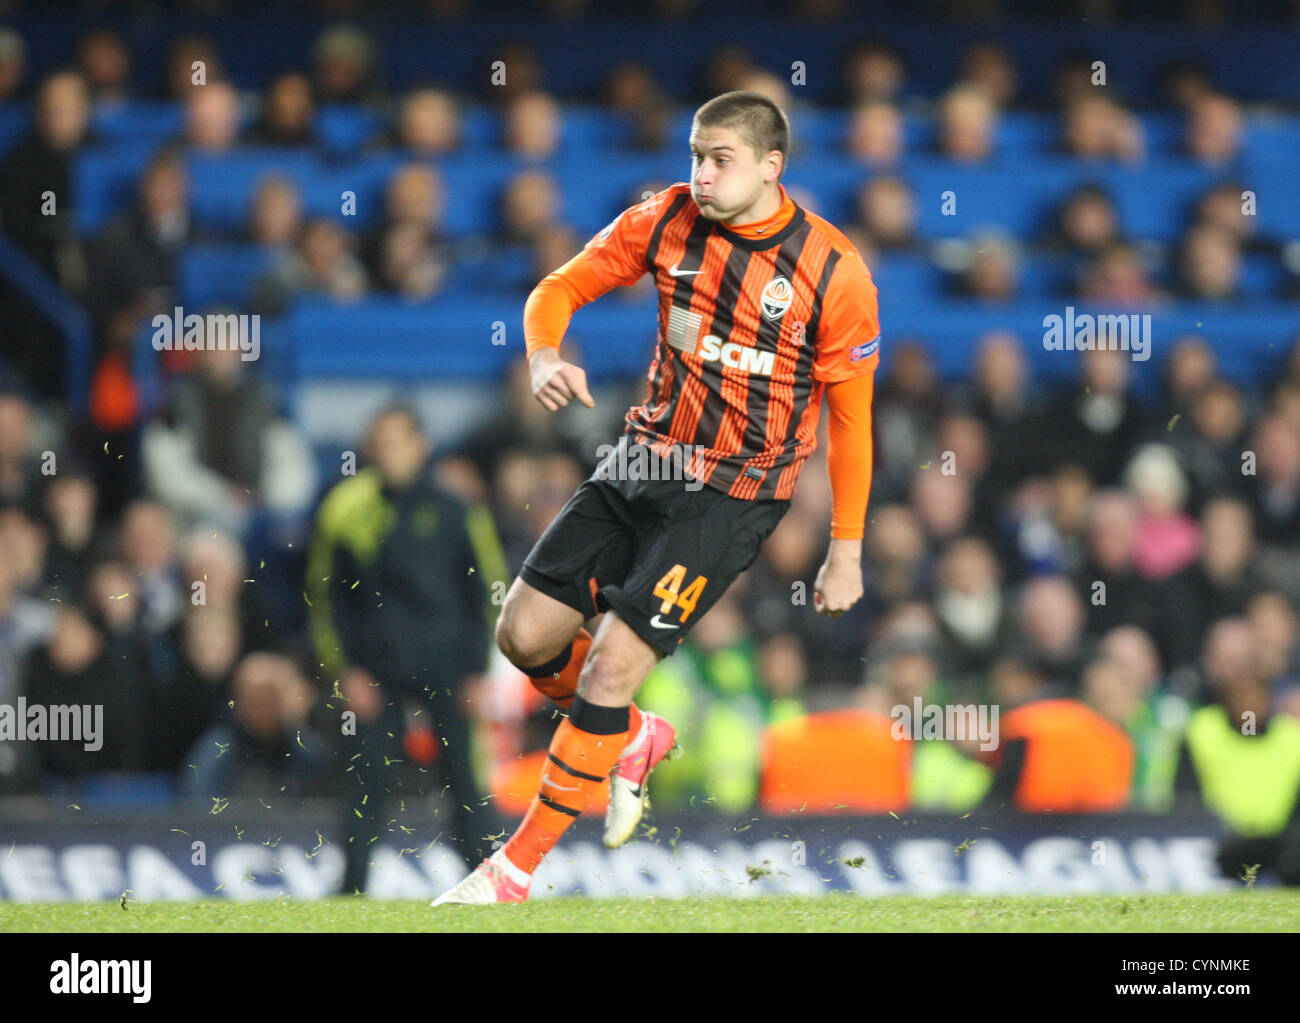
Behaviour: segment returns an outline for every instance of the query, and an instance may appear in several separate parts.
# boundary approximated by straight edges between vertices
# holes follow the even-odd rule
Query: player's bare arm
[[[549,411],[557,411],[573,400],[579,400],[589,408],[593,408],[595,403],[588,389],[585,371],[580,367],[564,360],[556,349],[544,348],[533,354],[529,361],[531,385],[535,397]]]

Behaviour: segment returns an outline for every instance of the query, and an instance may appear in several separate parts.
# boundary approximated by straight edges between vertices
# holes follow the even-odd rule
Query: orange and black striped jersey
[[[781,188],[783,205],[793,212],[769,237],[743,235],[701,215],[686,183],[678,183],[624,212],[584,246],[585,262],[604,290],[636,282],[646,272],[653,274],[659,293],[658,342],[643,401],[627,412],[625,432],[668,458],[675,445],[689,445],[691,474],[713,487],[739,499],[791,498],[801,466],[815,448],[818,419],[825,385],[871,374],[878,363],[879,328],[876,290],[868,268],[850,241],[829,222],[793,203]]]

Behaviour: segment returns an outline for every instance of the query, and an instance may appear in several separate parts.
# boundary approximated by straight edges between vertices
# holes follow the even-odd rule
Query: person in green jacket
[[[344,894],[365,890],[372,843],[382,836],[403,760],[408,731],[436,734],[436,764],[450,792],[447,837],[471,867],[483,859],[500,824],[477,782],[464,689],[487,666],[497,606],[491,599],[494,582],[504,594],[507,565],[489,512],[483,506],[468,506],[432,481],[430,465],[431,445],[414,411],[398,405],[381,412],[370,425],[367,445],[370,464],[334,485],[320,505],[309,552],[306,591],[314,643],[325,684],[335,686],[336,706],[345,714],[341,758],[347,783]]]
[[[1239,619],[1224,619],[1212,629],[1206,646],[1238,647],[1238,672],[1217,682],[1218,701],[1191,714],[1175,782],[1175,789],[1183,798],[1194,797],[1222,819],[1228,833],[1220,843],[1217,860],[1224,875],[1248,882],[1258,870],[1274,870],[1286,886],[1300,885],[1300,721],[1284,713],[1272,713],[1269,681],[1261,674],[1249,626]]]
[[[1081,680],[1081,696],[1084,702],[1123,729],[1133,741],[1135,756],[1132,796],[1132,807],[1153,812],[1167,812],[1173,801],[1173,782],[1180,748],[1190,712],[1187,702],[1176,694],[1145,688],[1142,680],[1125,662],[1103,655],[1088,662]]]

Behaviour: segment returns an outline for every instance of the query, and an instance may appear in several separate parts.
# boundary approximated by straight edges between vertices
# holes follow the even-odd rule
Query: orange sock
[[[579,697],[574,700],[572,717],[562,720],[550,744],[538,796],[534,798],[521,825],[505,845],[504,853],[516,867],[531,874],[586,807],[600,785],[606,781],[628,739],[628,709],[603,707],[587,704]]]
[[[567,711],[577,690],[578,680],[593,638],[586,628],[581,628],[572,642],[567,662],[558,668],[559,659],[535,668],[523,669],[529,676],[534,688]]]
[[[555,667],[556,661],[538,668],[525,669],[534,688],[565,710],[569,710],[576,692],[580,675],[593,640],[592,636],[585,628],[581,628],[573,640],[568,661],[563,667],[540,676],[533,676],[533,672]],[[629,709],[628,741],[636,737],[640,729],[641,714],[633,703]]]

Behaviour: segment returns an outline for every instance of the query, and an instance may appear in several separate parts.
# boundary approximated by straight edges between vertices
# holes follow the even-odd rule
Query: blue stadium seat
[[[871,262],[870,269],[879,293],[883,316],[886,305],[890,307],[936,301],[946,292],[945,274],[928,259],[920,255],[884,255]]]
[[[1277,259],[1264,254],[1253,253],[1243,256],[1240,283],[1240,290],[1243,298],[1261,299],[1280,298],[1286,281],[1286,273]]]
[[[463,110],[461,118],[461,139],[463,147],[470,150],[495,148],[499,145],[502,133],[500,112],[484,106],[472,106]]]
[[[334,165],[316,167],[301,184],[304,212],[308,217],[333,219],[350,230],[363,231],[381,219],[384,212],[384,193],[393,174],[408,161],[402,154],[389,152],[377,152]],[[343,214],[343,195],[350,191],[355,197],[355,213]],[[449,207],[455,200],[455,196],[447,195]]]
[[[74,168],[74,193],[77,229],[84,236],[95,233],[117,213],[133,204],[138,193],[138,179],[156,148],[152,141],[135,140],[110,146],[94,146],[80,154]]]
[[[1152,158],[1174,156],[1180,151],[1185,130],[1185,122],[1183,116],[1167,113],[1144,113],[1139,116],[1143,131],[1147,155]]]
[[[537,278],[533,255],[529,247],[518,245],[495,247],[488,256],[465,268],[463,285],[473,292],[521,292],[525,294],[536,284]]]
[[[179,294],[182,305],[195,312],[201,312],[213,306],[224,305],[246,308],[257,280],[269,267],[273,259],[273,252],[260,246],[230,243],[193,244],[182,256],[179,265]]]
[[[325,152],[335,157],[352,155],[359,152],[384,129],[384,121],[378,114],[360,106],[337,104],[329,104],[320,108],[315,117],[314,128]]]
[[[929,118],[919,116],[913,112],[904,116],[903,131],[903,140],[906,153],[919,158],[930,152],[935,146],[936,134],[934,126]]]
[[[0,105],[0,158],[2,158],[11,146],[17,142],[27,130],[29,122],[28,110],[25,104],[13,102]]]
[[[1071,267],[1068,260],[1051,256],[1033,255],[1022,262],[1019,273],[1019,293],[1022,299],[1054,299],[1068,294],[1071,284]]]
[[[491,264],[496,260],[492,250],[485,246],[481,252],[476,251],[468,255],[464,252],[465,246],[461,246],[448,268],[439,292],[447,294],[470,296],[488,290],[485,282],[490,279],[492,271]],[[528,288],[537,282],[535,280],[528,280]]]
[[[564,149],[585,150],[618,149],[628,146],[632,136],[632,126],[625,118],[605,108],[564,105],[561,111],[561,125],[560,144]],[[462,110],[461,123],[462,145],[468,149],[502,149],[504,142],[504,115],[501,110],[479,105],[471,105]]]
[[[622,149],[628,146],[632,137],[632,124],[622,116],[606,109],[583,107],[565,107],[562,115],[561,144],[565,149],[598,151]]]
[[[1291,114],[1286,116],[1258,116],[1248,119],[1244,135],[1243,148],[1247,162],[1253,165],[1287,169],[1292,173],[1300,162],[1300,117]]]
[[[805,188],[816,200],[816,212],[839,226],[846,226],[854,220],[857,194],[861,188],[871,177],[871,173],[863,168],[847,161],[796,161],[783,180],[787,188],[796,190]]]
[[[1243,173],[1234,176],[1234,180],[1239,180],[1246,188],[1255,192],[1258,229],[1262,236],[1279,241],[1300,240],[1300,180],[1295,171],[1300,164],[1300,149],[1296,149],[1290,163],[1272,162],[1279,156],[1255,154],[1246,161]]]
[[[882,319],[890,320],[894,311],[902,309],[932,308],[938,304],[956,301],[953,279],[923,256],[909,256],[877,258],[870,267],[878,289]],[[1019,268],[1018,297],[1021,302],[1040,301],[1058,301],[1066,294],[1069,281],[1068,269],[1062,260],[1035,256],[1025,260]]]
[[[593,380],[616,378],[644,378],[655,351],[657,332],[657,300],[655,292],[644,298],[617,289],[601,301],[584,306],[575,313],[567,336],[575,340],[582,354],[583,366]]]
[[[189,172],[192,210],[196,223],[204,230],[234,235],[246,226],[252,198],[258,185],[266,177],[278,174],[292,179],[302,188],[320,172],[319,158],[309,150],[267,147],[243,149],[219,155],[191,153],[186,160]]]
[[[1004,154],[1048,154],[1057,146],[1061,131],[1060,119],[1052,115],[1027,112],[1007,112],[1000,117],[996,137],[997,150]]]
[[[140,141],[161,144],[180,135],[184,125],[184,110],[179,102],[134,100],[117,104],[99,104],[94,111],[91,123],[94,134],[107,142],[127,142]]]
[[[1167,160],[1153,160],[1142,166],[1135,168],[1104,167],[1097,175],[1098,180],[1110,191],[1116,203],[1125,232],[1131,237],[1156,239],[1169,242],[1176,240],[1188,226],[1195,202],[1221,175],[1212,170],[1185,161]]]
[[[522,352],[522,340],[517,327],[522,318],[523,295],[508,295],[494,300],[452,295],[441,296],[430,303],[416,305],[373,299],[346,306],[320,300],[301,301],[284,319],[291,336],[294,355],[293,376],[298,379],[309,377],[406,378],[411,380],[500,377],[509,358]],[[510,345],[492,345],[493,324],[505,321]]]
[[[916,198],[918,214],[918,234],[924,238],[967,237],[981,230],[994,229],[1019,237],[1036,238],[1049,229],[1055,211],[1063,197],[1086,178],[1089,170],[1061,157],[1046,157],[1030,162],[1003,154],[987,163],[969,167],[930,157],[907,161],[902,176],[912,188]],[[953,193],[955,213],[944,215],[944,194]]]
[[[849,123],[849,112],[845,110],[822,110],[814,108],[797,108],[790,115],[792,122],[792,131],[796,144],[811,152],[832,152],[842,148],[847,135]],[[682,135],[683,142],[687,136]]]
[[[463,151],[447,158],[439,164],[447,196],[444,220],[445,231],[454,238],[472,235],[491,235],[497,232],[499,206],[502,191],[510,176],[518,169],[518,165],[504,158],[485,159],[483,155]]]
[[[574,226],[581,234],[590,235],[600,230],[622,211],[640,200],[644,191],[684,180],[690,173],[689,161],[675,154],[651,155],[626,153],[608,153],[595,160],[586,154],[565,152],[551,166],[564,195],[564,220]]]
[[[691,126],[693,122],[694,107],[677,109],[670,121],[669,133],[670,145],[676,145],[680,139],[680,151],[684,154],[688,153],[688,142]]]

